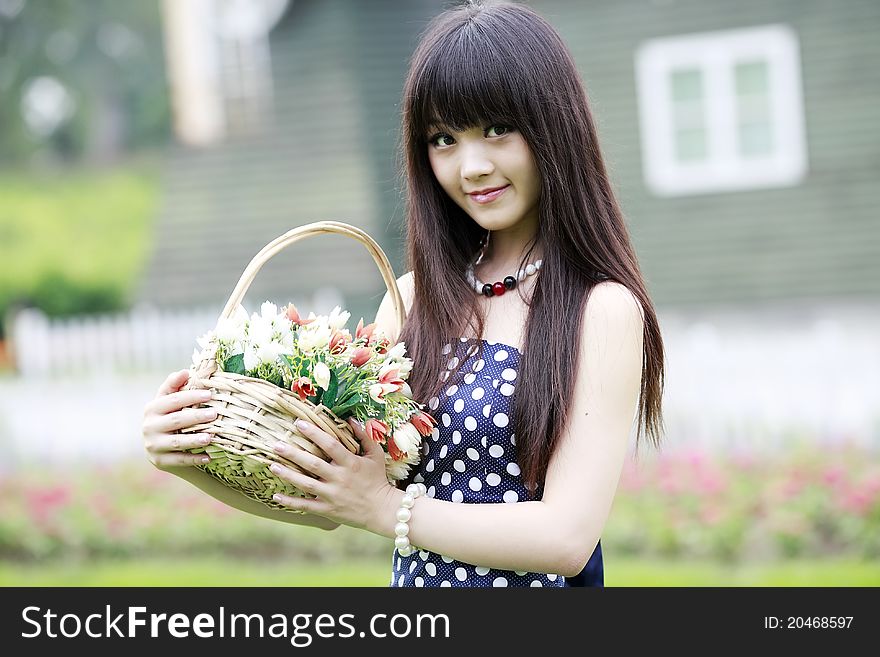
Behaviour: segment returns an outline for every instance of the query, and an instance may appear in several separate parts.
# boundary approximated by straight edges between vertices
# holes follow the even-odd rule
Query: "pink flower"
[[[389,428],[387,424],[383,421],[372,418],[365,423],[365,431],[370,439],[379,444],[386,444],[386,438]]]
[[[393,439],[387,442],[388,452],[391,456],[394,461],[399,461],[405,458],[405,453],[400,450]]]
[[[384,398],[386,394],[395,392],[399,390],[399,386],[391,384],[377,383],[370,386],[369,391],[371,398],[380,403],[386,403]]]
[[[308,319],[301,319],[295,305],[291,303],[284,309],[286,317],[292,322],[298,325],[303,326],[310,324],[315,321],[316,318]]]
[[[381,354],[385,354],[387,351],[387,349],[390,345],[390,340],[386,337],[379,338],[371,338],[369,344],[374,347],[377,353]]]
[[[360,367],[370,360],[372,353],[372,349],[365,347],[361,347],[354,351],[351,360],[352,365],[356,367]]]
[[[361,318],[356,329],[355,339],[366,338],[369,344],[376,326],[374,322],[364,327],[363,322],[363,318]]]
[[[418,412],[409,420],[416,428],[422,436],[427,436],[431,434],[433,428],[436,424],[436,420],[430,415],[423,412]]]
[[[400,377],[399,368],[385,364],[381,369],[379,373],[378,382],[382,384],[388,384],[396,386],[398,390],[403,386],[404,382]]]
[[[351,337],[348,330],[337,330],[330,339],[329,346],[329,352],[332,354],[338,354],[343,352],[346,348],[347,344],[351,342]]]
[[[294,381],[290,389],[297,394],[302,401],[306,401],[306,397],[315,395],[316,391],[312,381],[307,377],[300,377]]]

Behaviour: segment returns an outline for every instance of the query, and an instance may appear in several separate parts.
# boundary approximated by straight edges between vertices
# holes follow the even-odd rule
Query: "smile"
[[[487,204],[499,198],[507,189],[510,185],[507,185],[499,189],[483,194],[469,194],[469,197],[479,204]]]

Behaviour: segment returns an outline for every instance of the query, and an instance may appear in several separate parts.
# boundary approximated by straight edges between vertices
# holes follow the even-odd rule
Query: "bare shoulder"
[[[644,322],[644,310],[638,298],[623,284],[613,281],[605,281],[594,286],[589,295],[586,306],[585,312],[587,323],[593,318],[601,317],[618,321],[635,322],[640,324]]]
[[[396,322],[393,304],[390,293],[386,291],[378,310],[375,319],[376,329],[384,333],[392,339],[392,341],[396,341],[398,336],[394,326]],[[414,281],[413,272],[410,271],[397,278],[397,285],[403,301],[406,314],[409,314],[414,296]]]
[[[639,300],[625,285],[612,281],[606,281],[596,285],[591,291],[587,301],[583,321],[583,348],[590,359],[604,353],[617,357],[623,351],[638,357],[640,363],[643,346],[644,324],[644,310]]]

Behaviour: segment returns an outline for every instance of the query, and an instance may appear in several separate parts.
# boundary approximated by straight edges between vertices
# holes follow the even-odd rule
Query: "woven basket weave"
[[[327,461],[329,457],[306,437],[295,429],[294,422],[301,418],[335,436],[351,453],[359,453],[359,445],[348,424],[336,416],[326,407],[301,400],[297,394],[263,380],[222,371],[211,358],[194,367],[186,389],[212,389],[214,397],[200,408],[211,408],[219,414],[214,421],[191,426],[183,431],[214,434],[212,443],[204,448],[191,449],[191,453],[207,453],[212,458],[209,463],[197,466],[230,487],[274,509],[291,510],[271,499],[274,493],[304,497],[313,497],[273,474],[268,468],[275,461],[299,472],[303,470],[274,451],[273,446],[278,440],[293,444]],[[361,229],[341,222],[321,221],[295,228],[267,244],[249,263],[228,300],[219,319],[231,318],[260,269],[274,256],[299,240],[323,234],[340,234],[357,240],[367,248],[379,269],[393,303],[398,335],[405,319],[405,309],[390,262],[377,243]],[[386,463],[390,463],[390,455],[386,454]]]

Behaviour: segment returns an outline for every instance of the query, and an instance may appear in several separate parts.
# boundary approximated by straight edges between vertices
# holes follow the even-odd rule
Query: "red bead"
[[[492,287],[494,293],[496,296],[500,296],[504,294],[506,290],[504,283],[500,282],[495,282]]]

